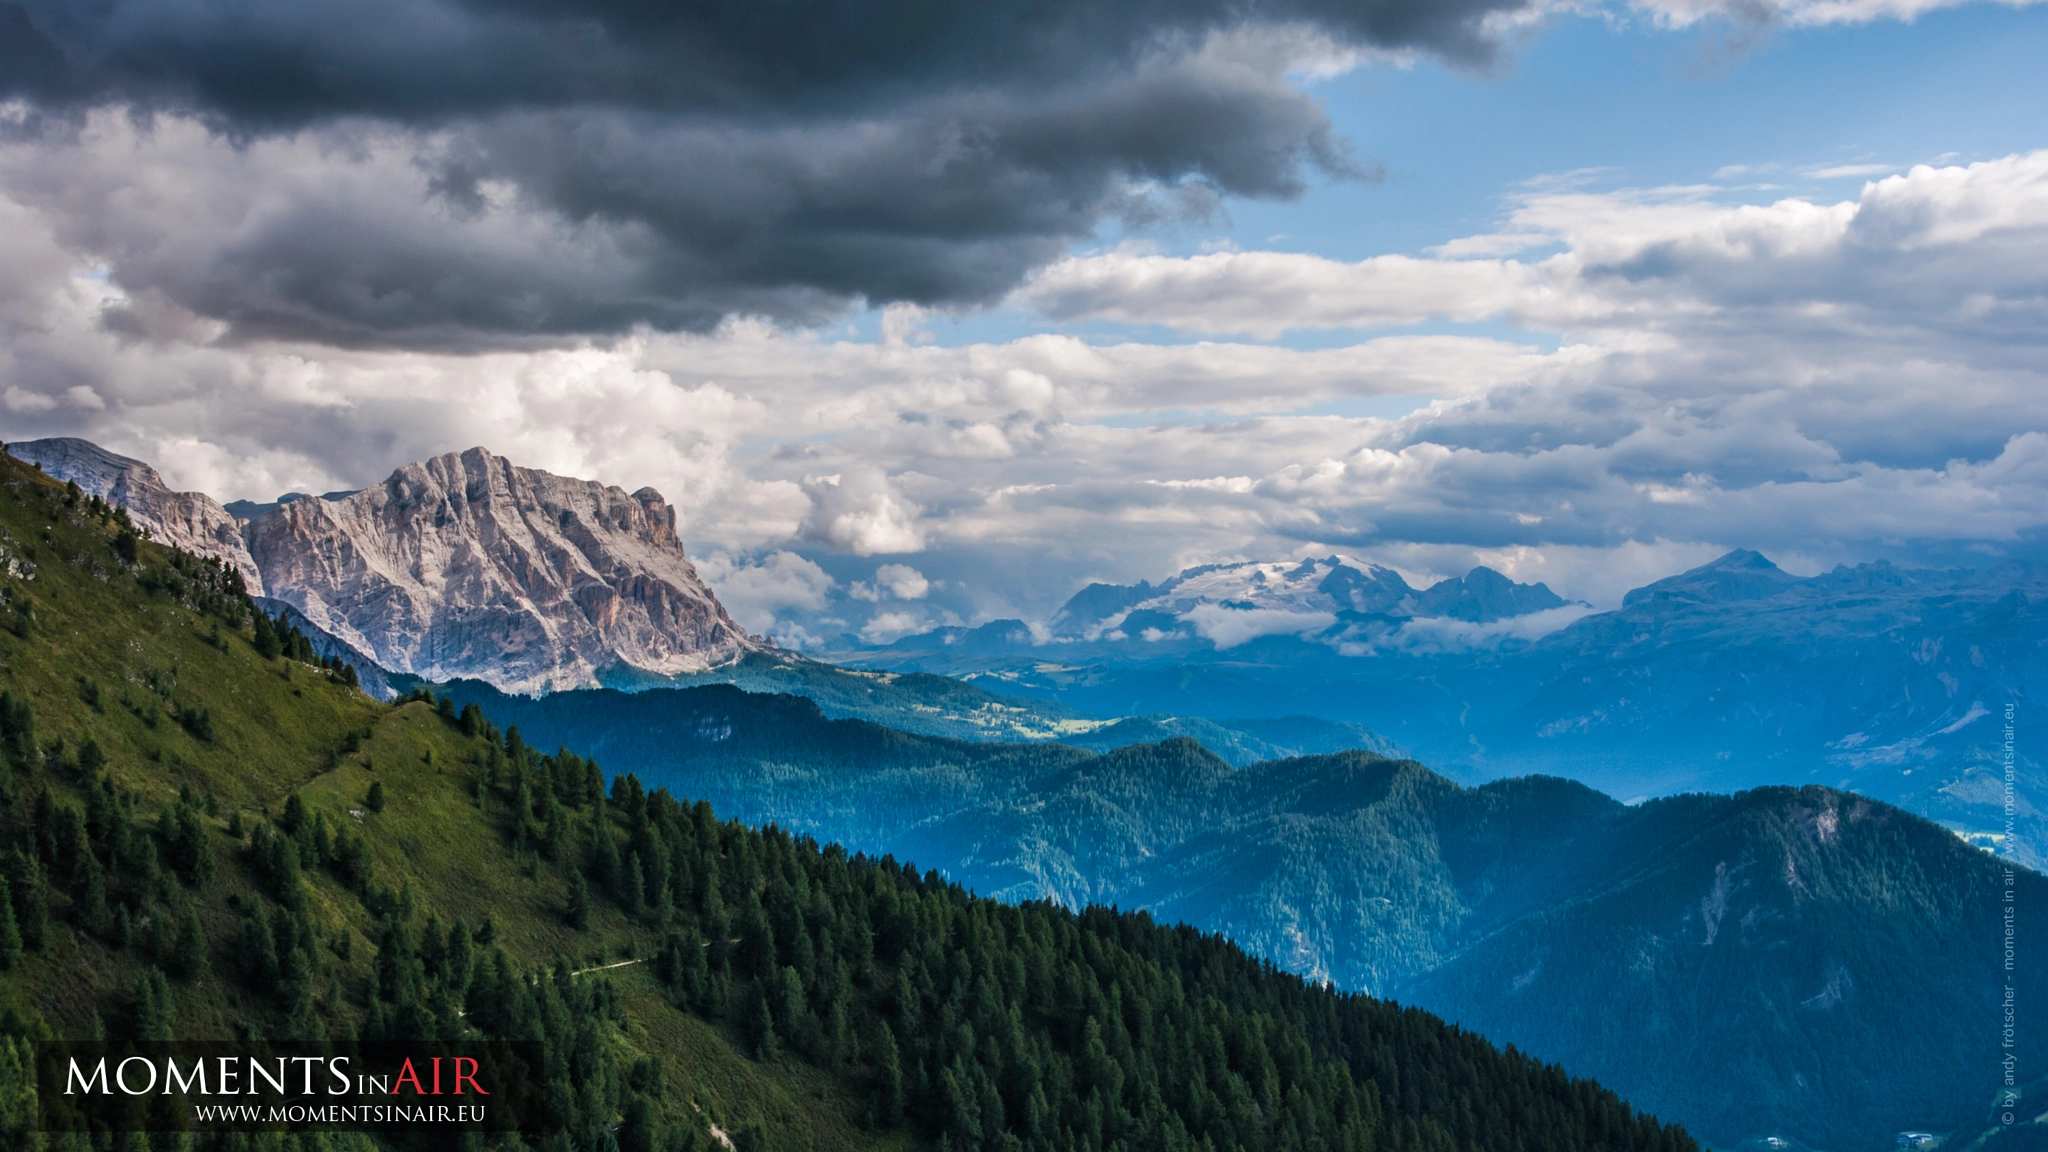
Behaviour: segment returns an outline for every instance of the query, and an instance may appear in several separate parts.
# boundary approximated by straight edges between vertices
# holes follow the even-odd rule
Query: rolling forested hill
[[[1210,936],[1136,915],[979,899],[933,874],[718,817],[708,804],[614,777],[572,752],[544,755],[476,710],[421,696],[389,706],[355,691],[346,668],[316,663],[304,637],[259,616],[230,570],[141,541],[118,512],[3,459],[0,466],[0,1056],[0,1137],[12,1148],[41,1144],[23,1079],[24,1044],[43,1037],[438,1038],[517,1035],[546,1045],[552,1080],[522,1142],[545,1149],[710,1147],[713,1124],[740,1148],[1628,1149],[1689,1152],[1694,1143],[1600,1088],[1409,1009],[1302,981]]]
[[[714,688],[640,695],[577,693],[518,700],[462,684],[456,693],[518,723],[531,738],[595,749],[608,767],[803,833],[913,858],[984,894],[1078,906],[1108,902],[1219,932],[1288,969],[1347,988],[1397,997],[1598,1077],[1722,1146],[1773,1135],[1828,1149],[1879,1147],[1903,1129],[1957,1131],[1981,1121],[2002,1070],[1983,1058],[1979,1022],[1993,1017],[2006,983],[1995,946],[2007,887],[2028,907],[2048,901],[2048,881],[2022,867],[2007,884],[2002,863],[1927,820],[1857,795],[1816,787],[1673,797],[1630,807],[1571,781],[1535,776],[1466,789],[1416,763],[1356,752],[1233,766],[1186,738],[1092,754],[1062,747],[951,742],[823,716],[808,700]],[[2014,977],[2027,996],[2048,994],[2038,974]],[[2029,1062],[2048,1053],[2022,1039]]]

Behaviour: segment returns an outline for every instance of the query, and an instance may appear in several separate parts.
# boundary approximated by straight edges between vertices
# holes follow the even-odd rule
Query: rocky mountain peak
[[[1215,564],[1191,568],[1159,584],[1120,585],[1092,584],[1071,598],[1054,619],[1054,630],[1060,634],[1093,637],[1139,613],[1178,619],[1205,603],[1240,609],[1266,609],[1300,613],[1357,613],[1391,618],[1440,617],[1475,623],[1488,623],[1571,604],[1542,584],[1521,584],[1492,569],[1478,566],[1462,577],[1448,578],[1423,589],[1412,588],[1397,571],[1379,564],[1333,555],[1319,560]]]
[[[758,646],[726,613],[687,559],[677,536],[675,510],[651,487],[629,494],[624,489],[520,467],[479,447],[400,467],[383,482],[338,500],[306,499],[285,503],[249,524],[246,537],[272,597],[290,603],[318,627],[370,654],[386,667],[436,680],[471,677],[517,693],[594,685],[622,666],[661,676],[698,671],[736,658]]]
[[[1675,599],[1691,602],[1717,603],[1765,599],[1779,594],[1800,583],[1800,578],[1785,572],[1762,554],[1748,549],[1735,549],[1708,563],[1628,592],[1624,599],[1624,607],[1632,607],[1654,601]]]
[[[368,489],[237,506],[258,514],[239,519],[206,494],[172,492],[151,466],[72,438],[11,445],[9,451],[126,508],[157,540],[235,564],[253,591],[289,606],[306,622],[387,669],[435,680],[478,678],[508,692],[527,693],[597,685],[615,671],[670,675],[705,670],[761,647],[725,611],[684,554],[674,508],[651,486],[634,491],[518,466],[479,447],[406,465]]]

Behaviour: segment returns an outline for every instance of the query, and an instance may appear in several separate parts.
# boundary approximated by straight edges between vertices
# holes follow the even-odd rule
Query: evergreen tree
[[[545,815],[542,848],[543,855],[550,861],[558,859],[561,853],[561,845],[567,834],[567,819],[565,810],[556,798],[551,795],[544,800]]]
[[[881,1122],[892,1127],[903,1123],[905,1102],[904,1081],[899,1048],[891,1028],[884,1023],[875,1033],[876,1099],[875,1111]]]
[[[254,990],[271,990],[281,976],[277,949],[267,919],[253,909],[245,909],[239,924],[234,954],[241,967],[241,973],[246,983]]]
[[[12,969],[22,956],[23,943],[10,900],[0,899],[0,970]]]
[[[43,945],[47,920],[47,887],[42,867],[37,857],[16,847],[9,855],[5,892],[12,906],[23,947],[27,950],[39,950]],[[48,792],[42,794],[47,801]]]
[[[624,868],[615,887],[619,903],[629,916],[636,916],[641,912],[645,882],[645,876],[639,852],[629,850]]]
[[[747,1040],[756,1059],[769,1060],[778,1054],[780,1050],[773,1013],[769,1003],[765,986],[757,981],[752,991],[744,1021]]]
[[[161,972],[153,971],[135,981],[131,995],[133,1001],[134,1039],[146,1041],[168,1041],[176,1038],[176,1003],[173,993]]]
[[[587,931],[589,924],[589,888],[580,870],[570,869],[566,916],[569,925],[579,931]]]
[[[653,1106],[646,1095],[636,1092],[629,1097],[617,1135],[617,1146],[620,1152],[655,1152],[657,1135],[655,1129]]]
[[[263,660],[273,660],[283,653],[283,646],[274,623],[267,614],[258,611],[254,618],[254,646],[257,653]]]
[[[592,823],[592,847],[588,871],[592,879],[600,884],[609,886],[615,882],[621,870],[617,845],[603,812],[599,811]]]
[[[172,968],[180,978],[189,981],[196,980],[205,974],[207,967],[207,942],[202,925],[196,912],[188,908],[178,929]]]
[[[107,890],[104,870],[89,848],[79,854],[72,887],[74,923],[86,933],[97,936],[106,936],[112,929],[111,917],[107,907]]]

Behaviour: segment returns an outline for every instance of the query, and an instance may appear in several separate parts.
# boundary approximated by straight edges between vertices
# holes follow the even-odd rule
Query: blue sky
[[[1408,71],[1369,69],[1317,85],[1336,123],[1362,154],[1383,159],[1392,178],[1376,187],[1323,186],[1296,205],[1249,204],[1235,210],[1231,238],[1242,246],[1306,246],[1327,256],[1356,259],[1386,251],[1418,251],[1447,237],[1488,230],[1505,192],[1523,181],[1552,174],[1594,169],[1593,185],[1654,185],[1721,181],[1716,172],[1730,165],[1752,166],[1751,179],[1803,194],[1851,197],[1862,180],[1813,181],[1800,174],[1817,167],[1985,159],[2040,145],[2048,92],[2048,10],[1977,6],[1931,12],[1915,22],[1776,31],[1749,50],[1716,51],[1726,26],[1667,32],[1641,22],[1565,17],[1518,49],[1505,76],[1476,78],[1427,61]]]
[[[1408,66],[1373,65],[1307,85],[1360,158],[1384,166],[1380,182],[1319,180],[1298,200],[1234,200],[1217,220],[1142,230],[1132,237],[1181,255],[1221,243],[1355,260],[1389,252],[1420,253],[1451,238],[1491,231],[1510,196],[1529,182],[1576,174],[1590,188],[1710,183],[1728,187],[1730,198],[1764,202],[1787,195],[1836,200],[1853,197],[1866,176],[1812,177],[1818,169],[1978,161],[2043,146],[2048,104],[2048,8],[1981,4],[1929,12],[1915,21],[1772,30],[1746,45],[1725,20],[1673,31],[1640,17],[1560,16],[1516,46],[1499,69],[1479,73],[1425,57]],[[998,307],[933,323],[930,334],[945,344],[998,340],[1049,327],[1041,316]],[[1094,338],[1172,338],[1169,332],[1096,322],[1058,326]],[[1296,346],[1327,345],[1343,336],[1294,332],[1285,341]],[[872,338],[879,318],[869,313],[850,325],[863,338]],[[1550,333],[1521,333],[1518,338],[1549,342]],[[1417,330],[1470,329],[1432,323]],[[1101,242],[1126,238],[1110,227]]]

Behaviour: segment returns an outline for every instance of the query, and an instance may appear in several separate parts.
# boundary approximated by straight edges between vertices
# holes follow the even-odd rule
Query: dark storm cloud
[[[124,219],[80,222],[117,284],[229,322],[241,337],[300,337],[353,345],[467,346],[631,328],[706,329],[734,312],[816,323],[858,299],[950,306],[993,300],[1109,218],[1138,222],[1213,209],[1220,196],[1292,197],[1311,173],[1360,175],[1319,108],[1286,78],[1307,55],[1368,46],[1419,49],[1470,62],[1491,52],[1484,21],[1521,0],[1240,3],[1194,0],[1117,3],[463,3],[414,0],[298,4],[32,0],[0,6],[0,89],[37,110],[56,166],[81,135],[76,114],[106,106],[198,122],[239,147],[292,138],[321,144],[299,160],[336,170],[333,181],[280,179],[260,225],[209,239],[202,223],[127,205]],[[367,140],[388,165],[387,194],[351,197]],[[222,154],[213,174],[181,168],[186,180],[248,181],[248,161]],[[542,230],[557,234],[554,246],[512,241]],[[148,258],[175,246],[178,262]]]
[[[301,124],[346,114],[415,121],[570,105],[600,105],[673,112],[880,108],[939,88],[1063,84],[1079,74],[1123,70],[1163,38],[1190,39],[1247,24],[1306,24],[1349,44],[1423,48],[1466,59],[1481,59],[1492,50],[1482,23],[1493,12],[1520,7],[1511,0],[1037,0],[824,0],[820,2],[553,0],[311,0],[25,0],[0,7],[0,26],[11,30],[9,89],[42,100],[119,100],[217,113],[245,125]]]

